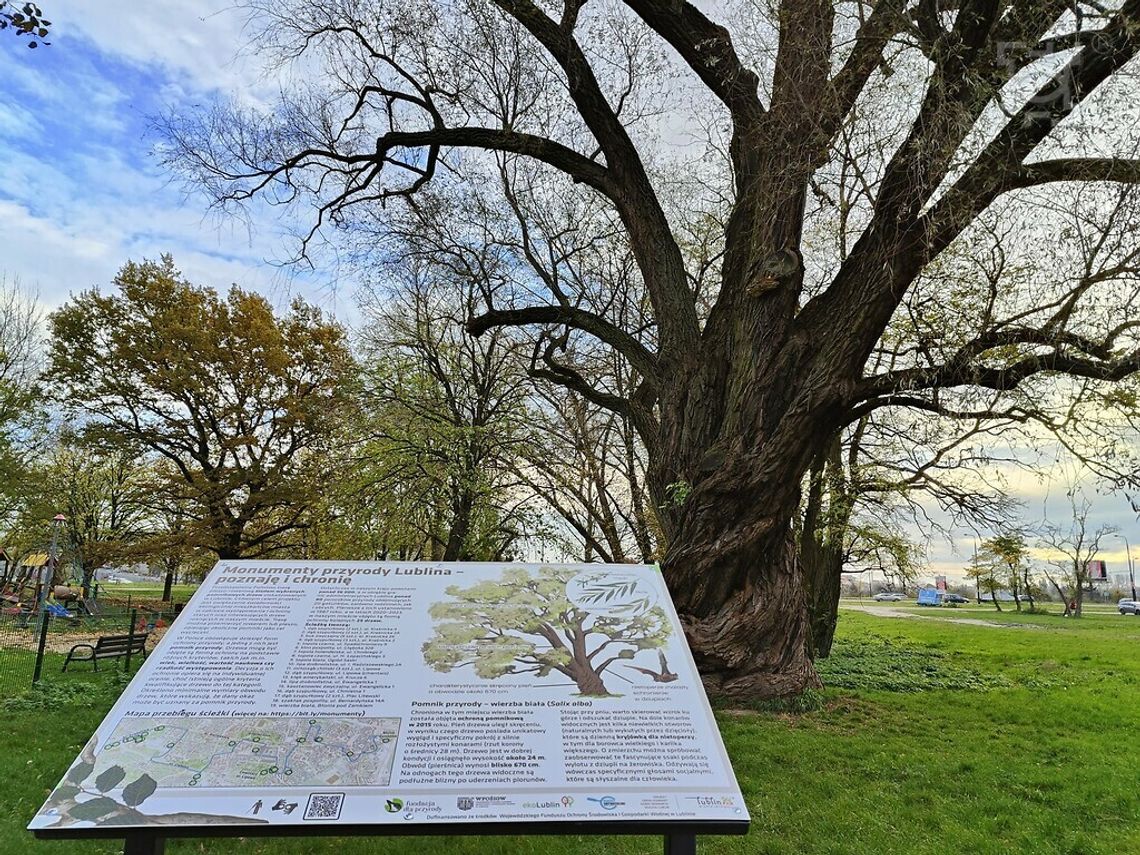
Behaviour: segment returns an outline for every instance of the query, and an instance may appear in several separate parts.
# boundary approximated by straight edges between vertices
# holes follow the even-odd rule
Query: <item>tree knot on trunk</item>
[[[793,247],[785,247],[769,254],[754,264],[748,274],[746,292],[750,297],[756,297],[776,289],[782,284],[792,280],[803,268],[803,259],[799,250]]]

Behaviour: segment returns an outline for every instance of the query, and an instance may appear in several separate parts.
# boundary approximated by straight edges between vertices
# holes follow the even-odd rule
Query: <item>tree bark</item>
[[[734,700],[767,699],[794,696],[821,685],[810,658],[811,633],[790,518],[759,517],[741,525],[724,525],[724,515],[713,509],[707,513],[688,515],[683,524],[683,536],[674,541],[663,564],[663,571],[678,610],[687,639],[707,691],[713,696]]]
[[[466,553],[470,531],[471,518],[474,511],[475,499],[472,491],[468,489],[461,489],[459,495],[452,503],[452,518],[448,533],[447,543],[444,548],[442,560],[447,561],[456,561],[465,559],[469,557]]]
[[[790,697],[821,684],[811,662],[811,630],[793,523],[799,509],[802,478],[837,430],[842,394],[835,365],[809,337],[793,333],[785,320],[795,310],[787,294],[775,293],[746,299],[735,319],[722,318],[727,334],[707,339],[708,350],[692,373],[679,372],[662,396],[660,441],[651,459],[650,484],[656,501],[665,503],[662,521],[670,542],[661,566],[708,694],[734,701]],[[732,360],[723,350],[745,347],[753,353],[752,361]],[[792,244],[794,235],[776,234],[775,245]],[[771,312],[770,327],[763,320]]]
[[[814,538],[808,537],[801,541],[800,558],[803,570],[806,602],[810,627],[811,652],[813,659],[825,658],[830,655],[838,620],[842,564],[842,555],[828,544],[819,544]]]
[[[829,657],[837,625],[842,572],[845,555],[845,542],[853,505],[848,490],[842,462],[842,436],[837,433],[831,440],[825,453],[813,461],[808,480],[808,494],[805,502],[799,539],[799,554],[804,573],[804,583],[811,633],[812,659]],[[853,442],[850,457],[853,469],[856,443]],[[824,507],[825,492],[827,499],[826,511]]]

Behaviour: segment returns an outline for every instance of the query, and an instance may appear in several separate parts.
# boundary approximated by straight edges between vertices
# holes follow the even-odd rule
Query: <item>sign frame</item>
[[[663,835],[667,855],[690,855],[696,851],[696,836],[700,834],[739,835],[748,833],[751,821],[746,809],[736,811],[739,817],[722,815],[709,817],[687,815],[675,816],[642,816],[584,819],[579,816],[556,819],[538,816],[532,818],[500,817],[469,821],[451,816],[427,822],[366,822],[367,816],[349,816],[347,821],[309,823],[210,822],[203,815],[185,815],[188,821],[168,824],[160,821],[152,823],[88,825],[42,825],[31,829],[37,839],[51,840],[100,839],[126,839],[124,855],[160,855],[164,851],[166,839],[180,838],[292,837],[345,836],[430,836],[459,835],[463,836],[504,834],[517,835],[559,835],[564,834],[587,835]],[[565,582],[565,591],[562,595],[558,613],[565,615],[566,608],[576,617],[576,629],[580,634],[583,629],[583,610],[589,608],[591,614],[602,615],[596,619],[612,627],[612,622],[621,620],[634,621],[633,626],[656,626],[655,634],[641,636],[643,642],[637,649],[660,649],[661,669],[660,674],[638,667],[632,669],[658,678],[662,676],[669,678],[661,682],[677,680],[678,674],[667,670],[664,651],[667,641],[672,633],[673,640],[669,655],[681,654],[688,667],[674,669],[690,677],[688,683],[698,690],[692,705],[676,707],[697,712],[702,705],[715,738],[713,753],[719,753],[730,781],[739,798],[741,794],[719,733],[719,727],[714,720],[690,651],[658,569],[653,569],[645,565],[599,565],[544,563],[540,565],[517,562],[474,562],[468,563],[426,562],[441,568],[474,568],[480,564],[480,572],[495,569],[503,575],[501,581],[518,582],[513,576],[508,580],[507,568],[529,568],[526,572],[546,574],[550,571],[566,570],[579,573],[574,577],[558,576],[558,584]],[[635,586],[628,571],[624,577],[630,588],[633,605],[621,604],[621,596],[614,600],[607,596],[595,606],[580,605],[583,598],[597,597],[598,571],[620,572],[636,566],[639,575],[646,572],[656,572],[658,581],[651,582],[649,596],[645,592],[645,585]],[[125,690],[124,695],[109,712],[96,731],[97,735],[117,726],[127,719],[113,718],[122,705],[129,708],[134,699],[130,692],[140,685],[146,675],[164,666],[161,654],[168,645],[181,637],[181,626],[187,618],[183,617],[173,628],[169,638],[164,638],[148,659],[148,663]],[[322,570],[323,567],[373,567],[398,566],[399,562],[302,562],[278,561],[218,562],[214,574],[239,573],[243,571],[232,569],[234,565],[308,565],[306,569],[319,565],[313,572],[330,573],[334,570]],[[199,591],[184,614],[193,617],[203,593],[214,589],[216,578],[207,581]],[[457,586],[453,586],[445,592],[454,598],[467,591],[456,591]],[[622,609],[628,614],[632,608],[639,617],[617,616]],[[615,696],[603,686],[596,690],[604,696]],[[380,571],[356,569],[350,573],[376,573]],[[584,694],[591,688],[579,681],[579,686]],[[430,663],[439,671],[447,672],[449,668]],[[352,578],[343,578],[335,581],[349,585]],[[150,792],[154,792],[154,781],[149,778]],[[241,582],[250,580],[230,578],[229,582]],[[627,661],[633,658],[631,654],[619,657]],[[121,766],[118,770],[119,780],[124,776]],[[259,569],[247,572],[278,572]],[[427,659],[427,646],[425,642],[423,658]],[[452,569],[433,571],[450,574]],[[311,582],[312,578],[301,578],[300,582]],[[550,576],[540,575],[535,577],[549,580]],[[618,585],[621,579],[606,584]],[[329,713],[327,717],[336,718],[336,713]],[[460,804],[461,811],[470,807]],[[128,800],[127,804],[133,805],[139,803]],[[654,597],[662,601],[656,606]],[[403,819],[414,820],[410,814]],[[413,562],[422,567],[425,562]],[[285,569],[285,573],[300,572]],[[595,587],[582,588],[587,583]],[[659,593],[652,594],[655,585]],[[634,682],[622,676],[627,683]],[[583,568],[590,568],[588,572],[583,573]],[[642,705],[647,701],[643,695]],[[156,712],[151,715],[164,715]],[[92,759],[89,764],[98,762]]]
[[[398,837],[529,835],[547,836],[576,835],[663,836],[665,855],[696,855],[698,835],[746,835],[750,829],[750,819],[738,820],[651,821],[647,820],[545,821],[502,823],[437,823],[413,826],[356,825],[200,826],[171,826],[160,833],[152,830],[127,832],[111,827],[75,829],[36,829],[33,836],[42,840],[125,839],[124,855],[164,855],[166,839],[259,837]]]

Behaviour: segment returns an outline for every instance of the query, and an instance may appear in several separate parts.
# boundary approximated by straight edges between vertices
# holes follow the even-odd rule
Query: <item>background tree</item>
[[[405,273],[403,288],[389,299],[367,299],[362,307],[369,322],[364,339],[367,443],[360,448],[379,488],[402,492],[401,511],[407,520],[417,521],[430,558],[437,560],[503,559],[521,540],[527,509],[517,488],[514,463],[529,435],[524,403],[528,390],[513,344],[502,331],[478,340],[465,335],[461,323],[467,308],[439,278],[445,271],[421,266]]]
[[[170,484],[177,484],[177,475],[163,459],[151,460],[141,479],[139,501],[143,508],[138,534],[125,551],[125,558],[135,561],[145,561],[158,569],[163,577],[163,601],[171,601],[173,586],[189,578],[202,578],[212,565],[207,552],[195,545],[188,529],[193,510],[178,491],[171,495]]]
[[[641,650],[658,650],[666,644],[670,630],[668,618],[657,605],[638,614],[620,617],[593,615],[572,604],[567,596],[567,584],[580,570],[542,567],[535,576],[523,569],[507,570],[499,580],[481,582],[467,588],[451,585],[446,592],[453,600],[434,604],[429,612],[436,623],[436,634],[423,645],[424,660],[437,671],[447,672],[470,663],[478,676],[492,679],[510,674],[534,674],[542,678],[556,672],[570,679],[584,696],[605,696],[611,694],[602,677],[615,662],[631,662]]]
[[[94,290],[76,296],[52,315],[51,366],[48,375],[63,402],[84,416],[83,436],[103,448],[145,453],[164,466],[154,471],[165,477],[153,488],[185,509],[185,545],[208,549],[221,558],[255,557],[288,547],[318,494],[334,428],[347,407],[351,361],[340,327],[323,319],[319,310],[297,300],[285,316],[277,317],[265,299],[233,286],[224,299],[211,289],[195,286],[183,279],[168,256],[160,262],[128,263],[115,279],[116,295],[104,295]]]
[[[33,488],[31,466],[48,441],[51,430],[51,416],[39,379],[43,366],[42,313],[37,300],[18,283],[0,276],[0,521],[6,529],[11,527]]]
[[[77,441],[73,435],[64,434],[35,473],[38,491],[25,512],[29,522],[50,518],[56,513],[62,513],[66,519],[61,525],[60,540],[61,555],[72,562],[84,597],[90,596],[96,570],[108,563],[131,560],[134,541],[141,536],[143,520],[146,514],[145,499],[146,471],[134,450],[116,449],[104,452]]]
[[[1004,426],[998,418],[952,418],[885,407],[866,415],[834,436],[828,448],[813,463],[808,474],[801,511],[798,541],[815,657],[828,656],[838,617],[839,578],[845,565],[859,565],[879,569],[904,591],[920,569],[922,548],[905,532],[924,531],[929,536],[954,526],[996,525],[1005,521],[1014,508],[999,486],[983,475],[994,456],[978,448],[982,440],[991,440]],[[941,512],[942,522],[932,516],[933,508]]]
[[[876,408],[957,406],[957,391],[1012,392],[1060,373],[1105,384],[1140,368],[1133,322],[1099,323],[1129,314],[1109,275],[1086,289],[1066,278],[1028,293],[1007,279],[995,300],[955,299],[924,274],[955,241],[972,241],[987,214],[1051,184],[1055,196],[1093,182],[1135,183],[1140,173],[1114,91],[1140,47],[1140,6],[1129,0],[1116,9],[1048,2],[967,2],[948,12],[931,3],[786,1],[722,10],[734,33],[694,4],[633,0],[600,6],[572,0],[553,6],[510,0],[378,9],[362,0],[260,0],[251,10],[270,59],[330,70],[264,113],[221,105],[169,125],[169,160],[226,206],[278,190],[316,210],[315,227],[383,221],[382,208],[463,179],[483,186],[504,161],[513,169],[503,202],[530,225],[555,196],[580,198],[593,216],[578,218],[578,247],[607,232],[627,242],[650,323],[625,326],[589,281],[541,273],[564,266],[562,255],[516,254],[527,279],[509,278],[487,293],[467,328],[476,335],[504,326],[530,329],[541,372],[575,392],[632,420],[648,453],[648,484],[665,539],[664,571],[707,686],[715,694],[744,697],[791,694],[815,683],[804,590],[793,529],[803,478],[838,430]],[[657,170],[653,116],[685,109],[716,116],[707,155],[723,172],[686,197],[662,175],[691,168],[682,157]],[[916,293],[947,336],[882,369],[869,360],[890,326]],[[592,385],[573,362],[579,340],[615,349],[637,371],[638,381],[624,397]],[[700,241],[672,215],[707,203],[713,240]],[[861,189],[844,201],[818,191],[818,177],[839,172]],[[839,257],[806,241],[824,219],[846,249]],[[838,141],[868,139],[856,161]],[[488,243],[499,240],[499,221],[486,222]]]
[[[519,469],[520,478],[560,522],[566,552],[588,562],[598,560],[609,563],[648,562],[656,558],[656,518],[645,486],[643,449],[629,421],[549,383],[538,387],[531,410],[537,426]]]
[[[1074,484],[1067,493],[1071,513],[1070,522],[1066,526],[1046,524],[1042,527],[1040,546],[1053,554],[1048,563],[1052,567],[1043,571],[1047,579],[1063,602],[1065,616],[1080,617],[1086,593],[1092,589],[1090,562],[1099,554],[1102,541],[1117,531],[1114,526],[1102,525],[1093,529],[1090,520],[1091,503]]]
[[[971,561],[965,569],[965,577],[974,582],[979,603],[983,595],[989,596],[993,605],[999,612],[1003,611],[997,596],[998,592],[1002,590],[1002,583],[998,574],[998,570],[993,561],[987,561],[982,552],[976,552]]]
[[[983,542],[980,556],[982,561],[990,565],[994,570],[993,577],[1000,587],[1009,591],[1014,600],[1017,612],[1022,610],[1021,596],[1025,593],[1030,599],[1030,610],[1033,610],[1032,590],[1028,579],[1029,553],[1024,536],[1017,532],[1002,532]]]

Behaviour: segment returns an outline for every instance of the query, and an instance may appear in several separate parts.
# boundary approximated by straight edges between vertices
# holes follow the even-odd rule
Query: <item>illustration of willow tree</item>
[[[464,589],[454,584],[446,590],[452,601],[435,603],[429,613],[436,622],[436,633],[422,648],[426,663],[442,673],[470,664],[478,676],[491,679],[511,674],[533,674],[544,678],[556,671],[574,682],[583,696],[610,696],[602,677],[605,671],[616,662],[633,659],[638,651],[663,648],[669,636],[670,625],[662,608],[632,609],[628,616],[596,616],[572,604],[567,596],[567,582],[581,571],[544,567],[535,576],[523,569],[506,570],[498,580],[483,581]]]
[[[1107,384],[1140,369],[1140,349],[1125,275],[1054,279],[1029,292],[1008,281],[972,281],[970,293],[947,293],[929,273],[953,243],[967,253],[987,211],[1031,198],[1063,199],[1075,189],[1140,184],[1130,81],[1140,43],[1140,0],[790,0],[698,4],[684,0],[484,0],[385,2],[378,0],[250,0],[250,33],[285,87],[279,105],[219,103],[169,119],[163,159],[223,210],[252,201],[295,205],[304,222],[301,255],[337,230],[365,230],[376,261],[391,253],[390,224],[402,217],[431,216],[464,193],[500,188],[503,216],[469,223],[470,237],[496,249],[502,264],[472,288],[481,301],[466,326],[473,335],[508,326],[533,341],[533,372],[631,420],[648,452],[647,482],[660,518],[664,573],[709,693],[739,698],[793,695],[819,682],[811,660],[804,586],[793,527],[805,475],[836,432],[880,407],[955,412],[968,389],[1007,395],[1039,378],[1066,376]],[[631,327],[609,311],[615,299],[598,276],[569,276],[567,268],[599,234],[621,235],[634,262],[626,281],[645,297],[645,321]],[[625,394],[594,384],[573,357],[584,344],[618,351],[641,379]],[[869,359],[920,289],[924,338],[879,369]],[[1031,211],[1016,239],[1078,240]],[[558,199],[587,199],[591,216],[558,220]],[[569,254],[551,251],[550,233],[579,236]],[[709,223],[709,240],[692,240],[696,221]]]

